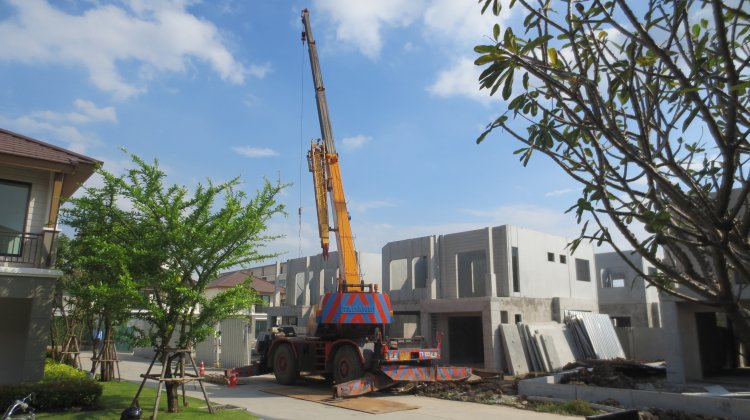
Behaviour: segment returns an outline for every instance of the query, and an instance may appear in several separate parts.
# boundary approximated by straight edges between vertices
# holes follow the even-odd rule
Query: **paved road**
[[[418,406],[419,409],[375,415],[268,393],[260,390],[282,386],[275,383],[273,375],[266,375],[247,379],[247,383],[233,388],[206,383],[207,392],[212,402],[243,407],[264,420],[289,419],[320,419],[333,420],[359,418],[369,418],[373,420],[413,419],[417,420],[438,419],[469,419],[496,418],[525,420],[536,419],[564,420],[571,417],[521,410],[503,406],[493,406],[478,404],[443,400],[412,395],[390,395],[376,394],[377,398]],[[120,362],[120,370],[123,380],[140,382],[140,374],[145,373],[151,360],[127,354],[119,354]],[[188,394],[202,399],[200,388],[196,385],[188,385]],[[84,357],[84,367],[88,367],[88,359]],[[155,386],[155,381],[148,381],[148,385]],[[153,372],[157,373],[161,370],[154,367]],[[150,410],[144,406],[144,411]]]

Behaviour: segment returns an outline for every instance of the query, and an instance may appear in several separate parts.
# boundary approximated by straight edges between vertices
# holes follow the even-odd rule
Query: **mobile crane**
[[[303,26],[302,41],[307,41],[322,139],[312,142],[307,156],[309,169],[313,176],[319,233],[323,257],[327,258],[330,244],[329,232],[334,232],[338,251],[339,278],[336,292],[326,292],[314,310],[313,336],[299,337],[289,330],[266,334],[256,345],[261,360],[244,374],[261,374],[273,371],[278,384],[293,384],[302,372],[322,375],[334,382],[334,395],[340,397],[354,396],[391,386],[399,382],[462,380],[471,376],[471,368],[437,366],[432,363],[440,358],[440,340],[435,348],[408,347],[399,349],[398,341],[386,339],[383,334],[383,327],[392,321],[392,310],[389,296],[378,291],[377,284],[365,284],[361,276],[349,220],[338,155],[336,151],[315,41],[311,29],[308,9],[302,11]],[[329,220],[329,196],[333,218]]]

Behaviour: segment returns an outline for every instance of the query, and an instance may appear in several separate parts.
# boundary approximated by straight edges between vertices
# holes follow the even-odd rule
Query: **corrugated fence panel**
[[[212,367],[217,360],[216,355],[216,339],[213,337],[209,337],[207,340],[199,343],[195,346],[195,360],[197,365],[200,365],[201,361],[203,361],[206,367]]]
[[[568,316],[572,316],[578,319],[581,323],[591,345],[598,359],[606,359],[625,358],[625,354],[610,319],[608,315],[574,311],[566,311]]]
[[[231,368],[250,365],[250,342],[248,334],[249,328],[249,321],[245,319],[226,319],[220,323],[221,337],[221,347],[220,362],[222,368]]]

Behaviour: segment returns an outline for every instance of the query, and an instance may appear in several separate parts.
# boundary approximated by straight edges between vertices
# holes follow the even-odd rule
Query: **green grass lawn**
[[[126,382],[108,382],[102,384],[104,388],[103,393],[99,401],[100,410],[90,411],[51,413],[37,413],[37,418],[74,419],[119,419],[122,411],[129,406],[138,388],[138,384]],[[158,418],[172,420],[202,418],[221,419],[256,419],[258,418],[244,410],[218,410],[212,415],[208,413],[205,402],[201,399],[188,397],[188,407],[180,407],[181,411],[177,413],[167,413],[166,394],[162,390],[162,395],[160,399],[160,407]],[[144,387],[139,398],[139,404],[143,411],[142,419],[150,418],[153,408],[156,395],[156,389]],[[181,393],[179,402],[182,402]]]

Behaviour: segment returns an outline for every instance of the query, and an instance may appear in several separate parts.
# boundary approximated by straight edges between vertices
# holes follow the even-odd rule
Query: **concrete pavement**
[[[279,387],[272,374],[247,379],[247,383],[233,388],[208,383],[204,385],[212,403],[227,404],[245,408],[263,420],[288,419],[320,419],[333,420],[359,418],[370,418],[374,420],[414,419],[418,420],[437,419],[498,418],[525,420],[538,419],[562,420],[568,418],[575,418],[498,406],[443,400],[412,395],[390,395],[375,393],[375,397],[417,406],[418,409],[382,414],[371,414],[288,397],[264,392],[260,390]],[[140,383],[140,375],[147,371],[150,360],[129,354],[120,353],[120,370],[123,380]],[[203,398],[198,385],[189,384],[186,388],[191,397]],[[90,355],[81,354],[85,368],[89,367]],[[157,363],[151,373],[159,373],[161,365]],[[147,381],[147,386],[156,387],[156,381]],[[222,371],[207,368],[208,373]],[[150,411],[145,406],[144,411]]]

